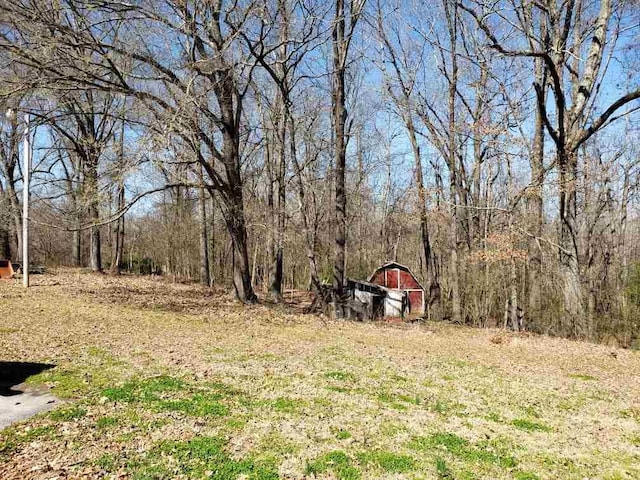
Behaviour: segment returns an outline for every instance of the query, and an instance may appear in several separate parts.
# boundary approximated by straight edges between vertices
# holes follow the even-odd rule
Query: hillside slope
[[[54,394],[69,400],[63,407],[0,431],[0,478],[201,478],[454,479],[640,479],[640,353],[566,340],[432,324],[397,326],[338,322],[296,313],[294,307],[238,306],[225,293],[141,278],[96,276],[63,270],[56,275],[34,276],[34,286],[27,293],[17,284],[0,282],[0,361],[50,362],[57,366],[28,380],[52,388]]]

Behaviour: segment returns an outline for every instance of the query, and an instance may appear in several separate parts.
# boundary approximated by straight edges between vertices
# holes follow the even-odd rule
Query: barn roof
[[[392,262],[387,262],[381,266],[376,269],[369,277],[368,282],[372,282],[375,276],[379,271],[392,268],[396,268],[404,271],[410,274],[414,279],[421,289],[425,290],[424,288],[416,276],[407,266],[398,263],[394,261],[390,261]]]
[[[360,280],[349,279],[348,280],[349,287],[350,286],[358,287],[359,289],[363,289],[372,293],[385,295],[388,291],[393,289],[376,284]]]

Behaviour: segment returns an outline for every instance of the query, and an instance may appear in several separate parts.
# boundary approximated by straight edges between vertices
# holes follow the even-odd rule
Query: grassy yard
[[[640,352],[537,336],[508,335],[495,330],[477,330],[437,324],[399,326],[335,322],[299,313],[294,307],[238,306],[224,293],[146,279],[102,277],[68,271],[33,278],[35,286],[26,293],[18,284],[0,283],[0,360],[50,362],[57,366],[28,380],[48,387],[67,402],[58,409],[0,431],[0,479],[109,478],[159,479],[194,478],[271,480],[313,478],[350,480],[365,479],[640,479]]]

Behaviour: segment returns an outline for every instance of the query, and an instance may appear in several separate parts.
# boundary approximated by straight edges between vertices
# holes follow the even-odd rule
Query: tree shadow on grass
[[[0,396],[14,396],[23,392],[11,388],[22,383],[28,378],[56,366],[51,364],[28,362],[14,362],[0,361]]]

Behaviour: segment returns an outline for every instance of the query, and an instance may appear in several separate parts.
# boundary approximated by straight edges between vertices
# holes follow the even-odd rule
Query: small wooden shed
[[[348,287],[351,297],[348,307],[347,318],[362,319],[362,320],[383,317],[403,317],[409,312],[408,303],[407,292],[399,289],[392,289],[365,281],[348,279]]]
[[[399,290],[406,293],[408,310],[406,313],[423,315],[425,312],[425,290],[415,276],[408,267],[395,262],[388,262],[375,270],[368,280],[371,283],[393,290]]]

